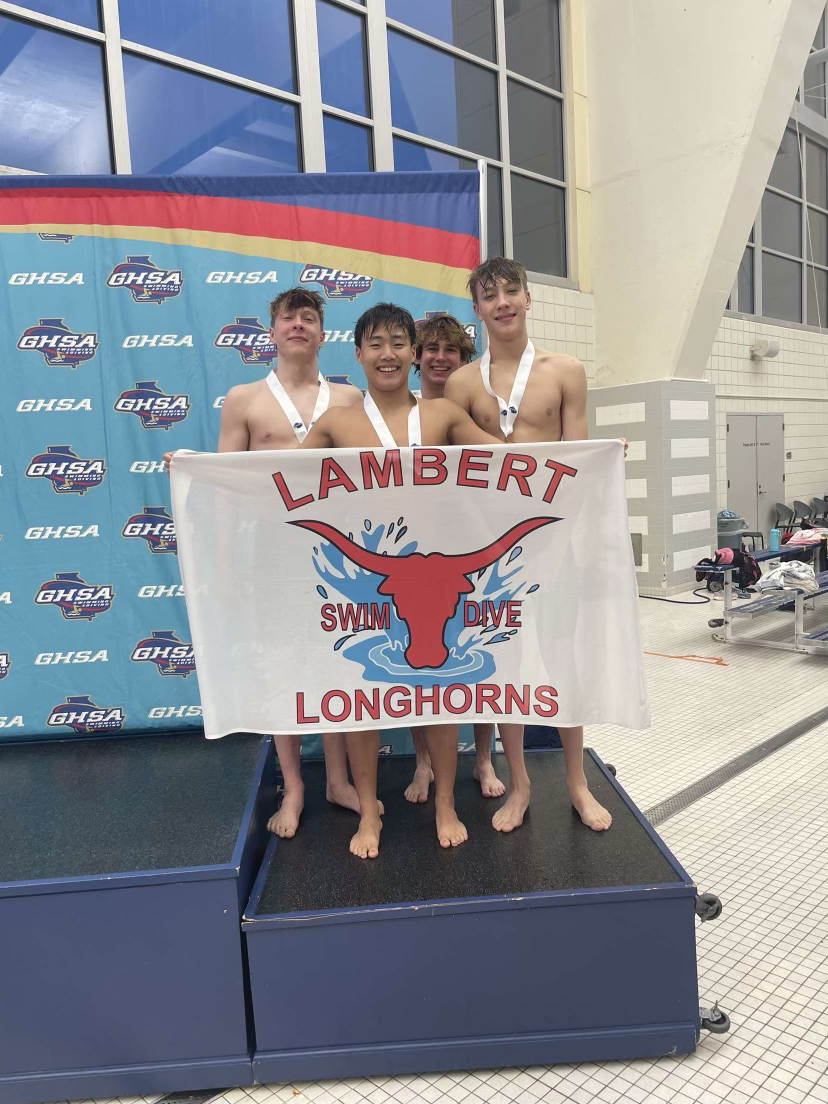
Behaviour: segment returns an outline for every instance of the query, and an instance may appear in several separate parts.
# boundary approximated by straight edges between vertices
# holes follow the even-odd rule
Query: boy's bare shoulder
[[[357,387],[351,384],[330,383],[331,398],[335,401],[335,406],[346,407],[357,406],[363,404],[363,394]]]
[[[584,365],[576,358],[568,354],[556,352],[536,347],[535,347],[535,365],[545,367],[555,371],[563,376],[572,378],[585,375]]]
[[[255,400],[267,387],[265,380],[258,380],[253,382],[238,384],[230,387],[226,393],[223,406],[232,406],[240,408]]]

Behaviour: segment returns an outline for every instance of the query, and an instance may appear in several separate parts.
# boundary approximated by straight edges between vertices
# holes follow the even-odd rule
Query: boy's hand
[[[623,442],[624,448],[624,457],[626,458],[628,451],[628,440],[624,437],[618,438]],[[165,456],[166,459],[166,455],[172,455],[167,453]]]
[[[176,450],[172,450],[167,452],[163,454],[163,459],[165,467],[165,472],[169,477],[170,471],[170,462]]]

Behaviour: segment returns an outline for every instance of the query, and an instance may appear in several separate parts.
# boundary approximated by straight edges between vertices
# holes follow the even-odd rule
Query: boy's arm
[[[466,411],[462,409],[452,400],[437,400],[442,401],[448,417],[447,434],[450,444],[457,445],[466,445],[475,444],[492,445],[503,444],[503,442],[488,433],[477,425]]]
[[[301,449],[322,449],[336,447],[333,430],[337,420],[337,410],[346,408],[329,408],[313,425],[302,442],[297,446]]]
[[[470,395],[468,386],[465,380],[466,366],[464,366],[452,374],[446,382],[444,390],[444,397],[454,403],[468,413],[471,407]]]
[[[249,433],[246,415],[247,406],[243,394],[238,388],[231,388],[225,397],[222,408],[217,452],[247,451],[249,447]],[[169,463],[176,450],[172,450],[163,454],[165,470],[169,476]]]
[[[564,377],[562,391],[561,424],[561,440],[586,440],[588,436],[587,401],[587,382],[583,365],[572,357],[567,365]]]

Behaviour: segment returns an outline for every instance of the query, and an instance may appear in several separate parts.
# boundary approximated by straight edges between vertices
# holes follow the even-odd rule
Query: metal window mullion
[[[458,58],[494,71],[498,68],[497,63],[484,58],[446,41],[392,18],[386,18],[388,29],[452,55]]]
[[[482,263],[488,255],[488,196],[487,163],[485,159],[479,158],[477,162],[477,167],[479,178],[479,258]]]
[[[322,107],[323,115],[337,117],[364,127],[373,127],[373,121],[368,117],[357,114],[347,110],[323,103]]]
[[[295,31],[297,78],[299,93],[301,98],[300,123],[303,171],[324,173],[326,169],[322,107],[321,77],[315,0],[293,0]]]
[[[482,156],[478,153],[409,131],[393,126],[392,131],[393,135],[436,150],[454,155],[475,162],[479,161]],[[500,166],[501,162],[496,158],[485,158],[491,164]]]
[[[763,275],[763,246],[762,223],[762,206],[760,201],[759,210],[754,225],[754,315],[763,316],[763,297],[762,293]]]
[[[385,0],[366,0],[366,9],[369,76],[371,110],[374,123],[374,166],[377,171],[393,171],[394,165],[389,65]]]
[[[17,4],[1,1],[0,6],[0,14],[18,17],[27,21],[50,29],[66,31],[75,35],[103,43],[105,38],[104,32],[52,16],[49,16]]]
[[[128,122],[120,31],[118,0],[101,0],[101,12],[105,38],[104,48],[105,56],[105,76],[109,109],[113,160],[116,174],[128,174],[132,172]]]
[[[564,189],[567,187],[565,181],[538,173],[533,170],[527,169],[521,166],[511,166],[511,170],[514,174],[523,176]]]
[[[552,98],[564,101],[565,97],[563,92],[559,91],[516,72],[507,69],[506,74],[508,78],[547,95]]]
[[[296,104],[300,103],[300,95],[199,62],[168,53],[161,50],[128,40],[121,40],[122,51],[159,61],[177,68],[242,88]]]
[[[331,3],[364,16],[366,9],[364,4],[356,1],[358,0],[329,0]]]
[[[500,141],[500,157],[502,164],[501,192],[503,208],[503,244],[504,254],[510,258],[513,254],[512,201],[511,186],[508,108],[508,94],[506,60],[506,46],[504,0],[495,0],[495,36],[496,56],[498,64],[497,80],[498,88],[498,106]]]

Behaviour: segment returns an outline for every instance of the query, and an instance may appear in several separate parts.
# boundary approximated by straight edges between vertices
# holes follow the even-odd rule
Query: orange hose
[[[694,654],[680,655],[674,655],[652,651],[645,651],[644,655],[651,655],[703,663],[721,666],[728,666],[729,664],[721,657],[702,657]]]

